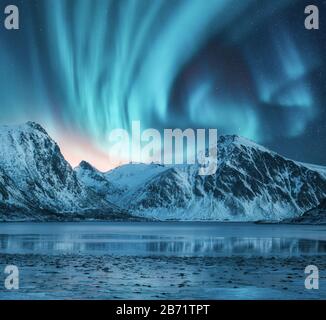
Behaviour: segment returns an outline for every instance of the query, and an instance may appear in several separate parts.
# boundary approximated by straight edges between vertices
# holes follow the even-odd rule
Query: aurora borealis
[[[140,120],[143,128],[217,128],[220,134],[238,134],[262,144],[293,159],[326,165],[325,139],[326,135],[326,35],[323,14],[326,8],[323,1],[279,0],[93,0],[9,0],[10,4],[18,5],[20,12],[20,31],[10,31],[0,28],[0,90],[1,111],[0,124],[23,122],[30,120],[39,121],[59,143],[67,159],[74,165],[84,158],[103,170],[110,168],[106,141],[107,133],[114,128],[130,129],[132,120]],[[304,7],[312,2],[320,6],[320,30],[307,31],[304,27]],[[1,12],[8,2],[1,0]]]

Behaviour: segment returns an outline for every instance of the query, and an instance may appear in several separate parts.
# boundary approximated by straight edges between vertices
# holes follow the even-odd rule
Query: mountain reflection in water
[[[325,230],[320,226],[281,226],[248,224],[198,223],[171,223],[76,223],[4,224],[0,224],[0,253],[28,253],[51,254],[84,254],[133,255],[137,256],[156,255],[179,256],[198,256],[269,255],[276,255],[290,256],[316,254],[326,254],[326,247]]]

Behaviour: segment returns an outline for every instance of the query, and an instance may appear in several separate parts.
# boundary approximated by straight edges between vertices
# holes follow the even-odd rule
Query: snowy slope
[[[123,193],[123,189],[119,186],[110,181],[106,177],[106,175],[95,168],[92,165],[85,161],[82,161],[75,169],[76,174],[78,179],[93,190],[98,194],[110,201],[115,194],[118,198]]]
[[[30,211],[30,216],[34,216],[42,211],[47,213],[88,214],[94,211],[98,213],[119,214],[124,214],[124,211],[109,203],[102,197],[93,191],[78,180],[75,172],[63,157],[57,144],[52,140],[41,126],[33,122],[29,122],[25,124],[17,126],[4,126],[0,128],[0,186],[1,192],[0,201],[1,207],[0,216],[10,220],[10,211],[16,210],[9,210],[8,206],[15,208],[22,208],[26,214]]]
[[[57,145],[40,125],[30,122],[19,126],[4,126],[0,128],[0,220],[34,219],[39,220],[75,218],[126,219],[131,218],[125,211],[130,210],[133,215],[162,219],[187,220],[226,220],[235,221],[280,220],[288,218],[298,217],[308,210],[317,206],[326,195],[326,171],[324,167],[296,162],[281,156],[249,140],[236,136],[221,136],[218,142],[218,168],[216,174],[209,176],[198,176],[198,165],[184,165],[166,166],[155,164],[128,164],[105,173],[100,172],[84,161],[74,170],[64,159]]]
[[[27,198],[25,193],[17,189],[14,183],[11,178],[7,176],[0,167],[0,217],[2,212],[6,212],[11,215],[17,213],[21,215],[28,208],[33,206],[32,203],[28,202]]]
[[[123,207],[126,202],[130,201],[132,195],[135,191],[140,189],[156,176],[159,175],[168,169],[168,167],[158,164],[148,164],[139,163],[135,164],[129,164],[123,165],[106,173],[105,178],[109,181],[114,184],[116,192],[109,193],[108,199],[114,203],[118,203]]]
[[[167,167],[159,164],[149,164],[151,165],[140,163],[130,164],[123,165],[106,173],[105,176],[111,181],[117,185],[122,188],[131,188],[135,189],[142,185],[156,175],[161,173],[168,169]]]
[[[220,220],[243,221],[268,220],[281,220],[285,218],[298,216],[310,208],[315,207],[326,194],[326,181],[324,168],[295,162],[285,158],[253,142],[238,136],[221,136],[218,142],[218,169],[215,175],[207,176],[198,176],[198,165],[163,166],[152,164],[130,164],[115,169],[103,175],[111,183],[119,188],[118,193],[108,191],[107,197],[118,205],[130,209],[134,214],[161,219],[192,220]]]
[[[325,224],[326,226],[326,198],[322,200],[318,206],[310,210],[309,210],[302,215],[298,217],[283,220],[282,222],[285,223],[309,224]]]
[[[124,165],[105,173],[99,171],[87,162],[83,161],[75,169],[78,179],[97,193],[105,196],[107,200],[116,203],[123,204],[125,200],[127,201],[131,193],[140,188],[152,178],[168,169],[169,168],[158,164],[152,164],[150,165],[141,163],[137,164],[128,164]]]

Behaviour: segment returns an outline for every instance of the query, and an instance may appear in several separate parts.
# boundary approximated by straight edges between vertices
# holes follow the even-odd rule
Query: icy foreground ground
[[[22,265],[22,276],[21,289],[14,292],[9,292],[0,287],[0,299],[326,299],[326,279],[324,273],[320,281],[321,289],[312,291],[304,288],[304,279],[303,270],[309,264],[313,263],[326,270],[325,256],[283,258],[285,257],[251,257],[247,258],[239,257],[166,257],[162,256],[154,257],[139,257],[129,256],[117,257],[107,255],[103,256],[65,255],[61,256],[35,255],[6,255],[0,254],[1,266],[8,263]]]
[[[0,299],[81,299],[268,299],[326,299],[326,235],[323,226],[269,225],[259,225],[244,223],[171,223],[90,223],[0,224],[0,269],[9,264],[18,265],[20,272],[20,290],[9,292],[0,286]],[[318,266],[320,273],[320,290],[306,290],[304,284],[305,276],[304,271],[306,266],[312,264]]]

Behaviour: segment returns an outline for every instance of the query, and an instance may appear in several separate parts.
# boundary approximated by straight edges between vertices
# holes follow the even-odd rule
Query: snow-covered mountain
[[[154,164],[130,164],[119,167],[105,174],[101,173],[101,180],[111,184],[107,194],[107,198],[118,205],[131,210],[134,214],[161,219],[192,220],[224,220],[237,221],[280,220],[290,217],[297,217],[317,205],[326,194],[326,168],[296,162],[285,158],[247,139],[233,135],[220,137],[218,144],[218,168],[216,174],[208,176],[199,176],[197,165],[187,165],[165,166]],[[89,181],[87,170],[83,173],[79,169],[78,176],[91,187],[95,187]],[[104,184],[98,180],[95,189],[105,193]]]
[[[22,191],[17,189],[14,183],[11,178],[6,175],[0,167],[0,218],[1,220],[2,213],[5,212],[12,215],[19,216],[25,215],[24,211],[28,207],[32,208],[33,204],[28,201],[26,194]],[[26,216],[28,216],[27,212]]]
[[[90,217],[88,218],[123,217],[127,216],[126,211],[107,201],[100,195],[79,181],[75,172],[61,154],[59,147],[39,124],[31,122],[22,125],[14,126],[1,126],[0,131],[0,220],[30,219],[45,220],[51,218],[57,219]]]
[[[279,220],[301,216],[306,211],[316,207],[326,196],[326,168],[297,162],[285,158],[259,145],[238,136],[221,136],[218,142],[218,169],[214,175],[202,176],[198,174],[199,165],[175,165],[167,166],[156,164],[130,164],[119,167],[106,173],[102,173],[83,160],[74,171],[63,157],[57,144],[52,140],[41,126],[33,122],[18,126],[4,126],[0,128],[0,220],[44,220],[55,219],[64,220],[92,218],[101,219],[130,219],[129,211],[135,216],[155,218],[162,220],[170,219],[177,220],[225,220],[236,221]]]
[[[114,195],[118,197],[122,195],[123,191],[116,185],[111,182],[106,178],[105,174],[99,171],[86,161],[82,161],[75,169],[76,174],[78,179],[93,190],[98,194],[105,198],[109,201],[113,198]]]

